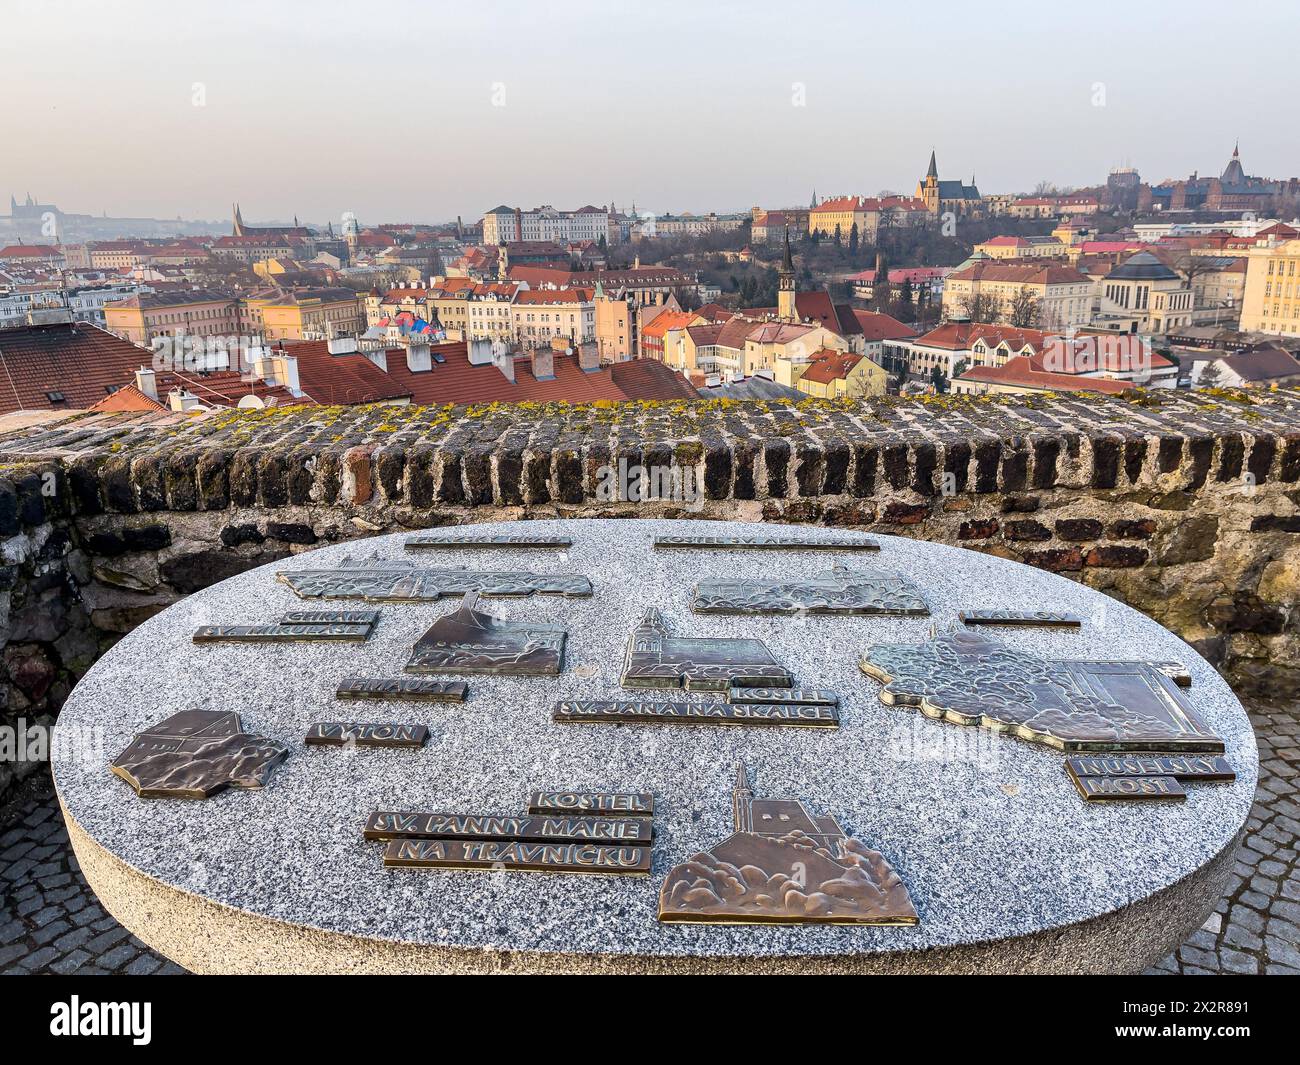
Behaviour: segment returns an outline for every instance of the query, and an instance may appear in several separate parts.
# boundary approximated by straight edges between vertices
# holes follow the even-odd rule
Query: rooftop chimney
[[[57,325],[72,325],[74,320],[72,312],[69,308],[54,307],[34,309],[27,312],[26,319],[27,325],[35,327]]]
[[[385,348],[380,347],[364,352],[365,357],[382,370],[387,372],[387,352]]]
[[[300,383],[297,357],[288,355],[279,355],[276,360],[276,375],[282,385],[296,397],[303,395]],[[275,402],[269,399],[268,403]]]
[[[468,359],[471,365],[476,366],[485,365],[494,361],[496,354],[493,349],[493,342],[486,338],[469,340],[467,347]]]
[[[155,371],[150,368],[142,367],[135,372],[135,387],[143,394],[156,401],[158,400]]]
[[[168,400],[168,406],[174,412],[185,412],[200,407],[200,402],[198,398],[184,389],[176,389],[169,393]]]
[[[408,346],[406,355],[408,370],[413,373],[426,372],[430,371],[432,367],[431,349],[429,343],[412,341]]]
[[[515,362],[513,353],[509,352],[505,352],[496,362],[498,368],[510,383],[515,384]]]
[[[600,371],[600,360],[598,347],[594,341],[584,341],[579,346],[579,367],[585,374]]]
[[[532,371],[534,378],[540,381],[554,379],[554,353],[551,348],[540,346],[534,348],[531,355],[532,365]]]
[[[334,355],[350,354],[358,352],[358,343],[356,337],[335,337],[327,340],[327,350],[329,354]]]

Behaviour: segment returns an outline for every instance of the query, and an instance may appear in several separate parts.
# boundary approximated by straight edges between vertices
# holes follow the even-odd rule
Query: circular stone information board
[[[1257,781],[1257,747],[1246,715],[1222,678],[1181,640],[1134,610],[1063,578],[978,552],[879,536],[880,551],[655,549],[655,536],[855,537],[840,530],[699,521],[572,520],[480,525],[349,542],[252,570],[188,597],[137,628],[96,663],[65,703],[59,727],[103,730],[103,759],[57,762],[55,780],[81,869],[110,911],[151,946],[194,971],[770,971],[1135,971],[1164,955],[1213,909],[1227,876]],[[887,706],[858,661],[871,645],[919,643],[951,629],[993,635],[1013,650],[1046,659],[1138,659],[1180,663],[1192,677],[1184,695],[1223,745],[1235,782],[1187,784],[1184,802],[1084,802],[1065,771],[1062,752],[980,728],[932,720],[913,706]],[[883,856],[905,884],[920,921],[913,926],[673,924],[657,920],[660,888],[671,869],[731,835],[737,762],[757,797],[795,797]],[[561,627],[568,632],[559,676],[428,675],[469,685],[464,703],[340,700],[335,691],[345,676],[402,677],[416,639],[462,604],[458,596],[422,602],[299,599],[277,572],[335,567],[346,557],[591,578],[593,596],[480,597],[475,608],[505,620]],[[649,877],[384,868],[384,844],[361,837],[373,810],[521,814],[534,790],[654,794],[654,836]],[[628,636],[653,606],[676,636],[761,639],[798,687],[838,693],[840,728],[558,723],[551,716],[558,700],[701,699],[701,694],[620,688]],[[184,709],[237,712],[245,730],[289,749],[261,790],[231,788],[204,800],[142,799],[107,767],[138,733]],[[928,601],[930,616],[735,616],[692,612],[693,586],[712,578],[806,578],[836,567],[906,577]],[[273,624],[291,610],[377,608],[379,617],[365,642],[194,643],[201,625]],[[327,720],[428,725],[423,749],[305,746],[309,726]],[[404,549],[413,535],[526,535],[570,537],[572,547]],[[1081,618],[1081,628],[962,627],[959,610],[1057,611]]]

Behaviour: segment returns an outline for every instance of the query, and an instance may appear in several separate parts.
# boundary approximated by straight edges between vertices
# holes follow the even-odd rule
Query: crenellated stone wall
[[[404,529],[514,518],[621,516],[691,516],[844,526],[963,545],[1064,574],[1125,600],[1180,634],[1243,689],[1272,697],[1300,692],[1300,392],[1136,393],[1125,397],[939,398],[789,404],[727,402],[566,406],[296,408],[193,418],[180,415],[75,415],[0,431],[0,603],[3,721],[48,719],[104,646],[177,598],[253,566],[320,544]],[[656,471],[673,499],[628,500],[638,466]],[[0,793],[12,778],[13,766],[0,765]]]

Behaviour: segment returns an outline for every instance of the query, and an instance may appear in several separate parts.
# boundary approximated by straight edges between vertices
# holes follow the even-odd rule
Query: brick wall
[[[787,403],[727,402],[561,406],[298,408],[192,418],[174,415],[79,415],[0,432],[0,608],[0,695],[5,723],[48,717],[104,646],[177,598],[237,572],[320,544],[397,530],[511,518],[697,516],[852,527],[961,545],[1052,570],[1113,594],[1180,633],[1242,689],[1274,696],[1300,691],[1300,391],[1137,395],[1127,398],[941,399]],[[611,498],[609,472],[621,466],[669,469],[701,498],[639,501]],[[13,772],[0,766],[0,792]]]

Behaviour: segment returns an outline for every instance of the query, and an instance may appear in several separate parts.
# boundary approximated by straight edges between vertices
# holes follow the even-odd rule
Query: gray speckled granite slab
[[[75,689],[62,712],[61,725],[102,726],[109,760],[142,728],[184,708],[237,710],[246,729],[288,743],[292,754],[261,792],[232,790],[205,801],[140,800],[103,765],[56,764],[58,795],[81,833],[151,881],[258,917],[371,939],[369,951],[388,943],[543,954],[729,958],[831,957],[954,947],[1032,936],[1114,913],[1191,878],[1230,847],[1250,811],[1258,757],[1248,718],[1224,681],[1180,639],[1133,610],[1063,578],[981,553],[884,536],[879,554],[845,554],[849,568],[905,575],[922,590],[932,617],[737,617],[692,615],[692,586],[702,577],[808,576],[826,570],[826,551],[654,551],[653,535],[763,534],[770,526],[681,521],[582,520],[529,523],[533,534],[573,536],[571,550],[440,550],[439,564],[588,575],[596,592],[590,600],[481,600],[483,608],[507,618],[567,625],[566,670],[558,677],[473,677],[465,704],[384,703],[384,720],[429,724],[431,737],[423,751],[310,749],[301,740],[311,722],[348,715],[333,694],[342,676],[399,676],[415,639],[457,602],[384,604],[372,639],[361,645],[193,645],[189,637],[200,624],[264,622],[304,603],[273,578],[277,569],[319,567],[348,555],[409,560],[401,535],[333,546],[239,575],[184,600],[139,627],[104,656]],[[1190,695],[1202,716],[1225,740],[1236,783],[1189,786],[1186,803],[1084,805],[1066,775],[1060,753],[988,732],[924,719],[917,709],[885,707],[856,660],[869,643],[922,641],[934,624],[952,624],[961,608],[1045,609],[1079,614],[1083,630],[985,628],[1009,645],[1049,657],[1177,659],[1193,673]],[[885,854],[908,886],[921,919],[916,928],[664,926],[655,920],[658,887],[670,867],[730,834],[732,764],[746,760],[756,795],[797,795]],[[384,870],[379,845],[362,840],[362,821],[375,808],[522,813],[531,789],[552,787],[655,793],[655,840],[651,878]],[[795,674],[797,686],[834,689],[840,697],[840,730],[553,724],[549,712],[556,699],[631,698],[618,685],[626,636],[648,605],[663,608],[679,635],[759,636]],[[476,526],[483,534],[518,532],[518,524]],[[841,530],[799,529],[802,535],[843,537]],[[149,940],[167,940],[166,929],[136,929]]]

